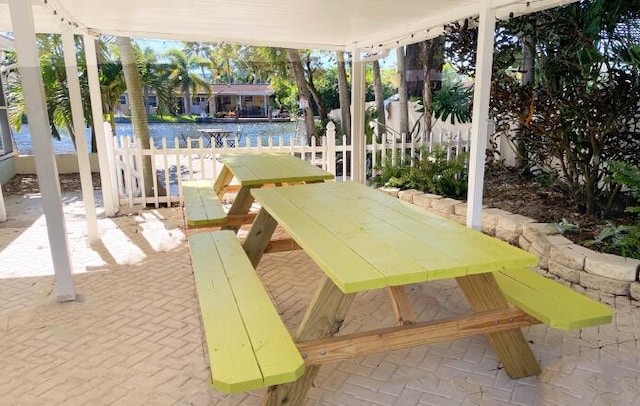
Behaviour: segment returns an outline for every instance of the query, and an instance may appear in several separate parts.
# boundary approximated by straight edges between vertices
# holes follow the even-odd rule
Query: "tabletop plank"
[[[252,190],[253,195],[262,202],[268,200],[265,206],[274,218],[307,253],[333,282],[345,293],[350,293],[358,291],[386,287],[385,277],[362,257],[353,254],[349,247],[334,238],[332,231],[300,211],[287,199],[268,191],[293,188],[291,187],[283,187],[281,188],[257,189]]]
[[[538,262],[535,256],[501,241],[438,216],[419,209],[367,187],[351,182],[338,182],[325,184],[305,185],[267,190],[254,191],[254,196],[307,253],[322,260],[331,255],[320,251],[323,245],[329,244],[346,250],[340,256],[341,260],[358,258],[364,268],[372,270],[383,276],[386,286],[392,286],[438,279],[457,277],[471,274],[532,266]],[[353,272],[361,272],[349,267],[332,268],[328,271],[335,273],[331,280],[348,278],[353,282]],[[355,286],[367,284],[365,280],[359,279]]]
[[[307,162],[285,153],[261,153],[259,154],[222,154],[221,159],[225,165],[229,168],[242,186],[253,186],[274,183],[313,182],[333,179],[333,175]]]

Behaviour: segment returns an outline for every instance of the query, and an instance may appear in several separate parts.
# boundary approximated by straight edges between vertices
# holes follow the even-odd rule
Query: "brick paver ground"
[[[263,391],[227,396],[211,390],[188,252],[181,227],[181,212],[177,208],[149,210],[113,219],[100,219],[102,242],[90,248],[84,239],[81,201],[74,195],[65,195],[65,209],[79,301],[56,304],[48,245],[37,198],[6,197],[10,221],[0,224],[0,405],[258,405]],[[324,365],[309,396],[308,405],[629,405],[640,404],[640,307],[625,297],[602,297],[587,291],[616,308],[613,324],[564,334],[539,325],[524,330],[543,369],[542,375],[513,381],[506,376],[483,336],[398,351]],[[292,329],[299,323],[322,274],[302,251],[266,255],[258,270],[288,327]],[[469,309],[453,281],[411,285],[409,295],[419,320],[463,314]],[[374,291],[356,296],[342,333],[392,325],[394,320],[385,291]]]

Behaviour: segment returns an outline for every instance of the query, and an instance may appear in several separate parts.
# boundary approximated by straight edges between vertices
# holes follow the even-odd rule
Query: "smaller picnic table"
[[[285,184],[315,183],[333,179],[334,175],[289,154],[283,153],[261,153],[257,154],[221,154],[220,158],[224,165],[214,184],[213,189],[220,201],[234,177],[238,181],[240,188],[234,201],[228,212],[228,216],[247,215],[255,199],[250,191],[255,188],[260,188],[266,185],[272,185],[279,186]],[[222,228],[238,231],[238,226],[227,226]]]

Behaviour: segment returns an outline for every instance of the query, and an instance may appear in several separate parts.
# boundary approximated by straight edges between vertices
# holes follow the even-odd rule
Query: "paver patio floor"
[[[9,221],[0,225],[0,405],[258,405],[262,391],[225,397],[211,389],[188,252],[179,208],[147,210],[111,219],[100,218],[101,242],[89,248],[84,235],[83,205],[77,194],[64,195],[69,240],[79,301],[56,304],[46,231],[37,196],[6,196]],[[629,405],[640,404],[640,306],[626,297],[600,296],[595,292],[586,292],[615,307],[613,324],[569,333],[552,330],[540,325],[524,330],[543,369],[542,375],[513,381],[505,375],[484,337],[478,337],[380,354],[323,366],[306,404],[315,405]],[[289,328],[294,329],[301,319],[322,273],[302,251],[266,255],[257,269]],[[419,320],[463,314],[469,310],[453,280],[411,286],[409,294]],[[375,291],[357,296],[343,328],[345,333],[393,324],[394,317],[385,291]]]

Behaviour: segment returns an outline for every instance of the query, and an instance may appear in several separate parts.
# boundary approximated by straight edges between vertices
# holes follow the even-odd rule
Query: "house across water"
[[[174,114],[187,114],[188,109],[190,114],[199,116],[198,121],[208,122],[215,121],[289,121],[289,115],[275,107],[275,92],[269,84],[211,84],[209,94],[205,89],[200,89],[197,94],[191,97],[191,104],[187,103],[186,96],[182,91],[176,94]],[[152,92],[145,98],[149,114],[154,114],[157,109],[157,97]],[[125,92],[120,98],[119,112],[124,115],[129,115],[128,97]]]

